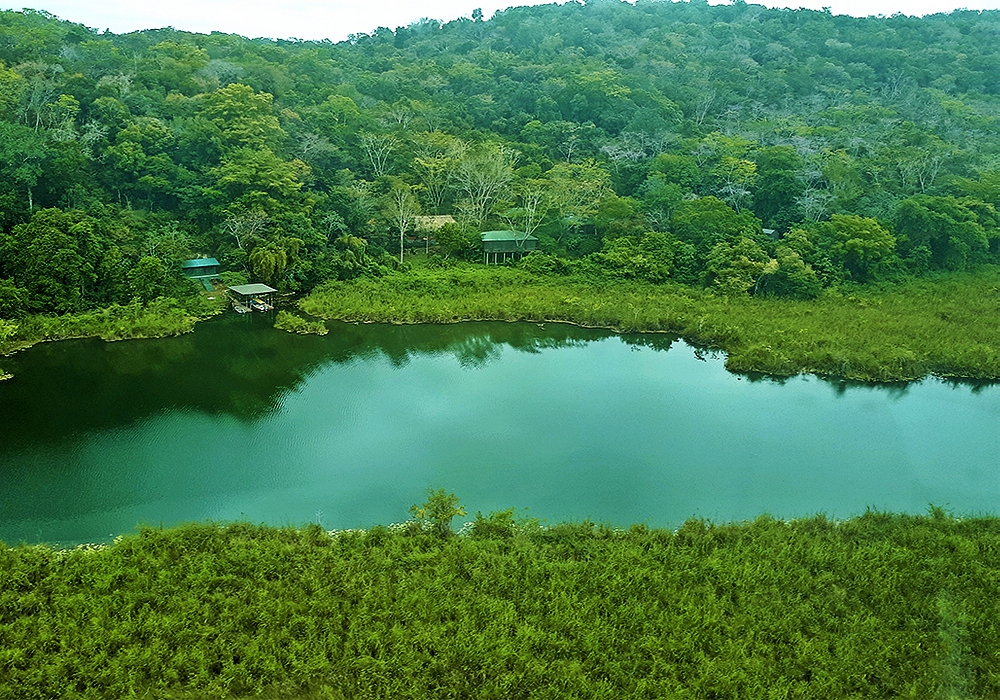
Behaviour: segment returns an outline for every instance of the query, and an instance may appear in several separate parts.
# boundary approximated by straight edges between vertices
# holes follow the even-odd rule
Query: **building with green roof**
[[[277,290],[265,284],[259,283],[236,285],[230,286],[227,291],[229,296],[233,303],[233,309],[240,313],[245,313],[251,310],[262,311],[271,311],[274,307],[274,296]]]
[[[527,233],[509,230],[503,231],[489,231],[481,233],[481,238],[484,254],[484,264],[497,264],[513,259],[518,259],[526,253],[537,249],[538,239]]]
[[[194,279],[209,278],[218,277],[220,266],[219,260],[210,257],[186,260],[181,263],[183,273],[186,277]]]
[[[181,263],[182,271],[183,275],[188,278],[199,281],[208,292],[215,291],[210,281],[219,277],[220,264],[218,260],[212,257],[205,257],[186,260]]]

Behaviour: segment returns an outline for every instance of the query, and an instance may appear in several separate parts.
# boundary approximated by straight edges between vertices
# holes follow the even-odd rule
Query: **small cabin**
[[[193,279],[207,279],[217,277],[219,273],[220,264],[218,260],[210,257],[193,259],[183,261],[181,265],[184,276]]]
[[[484,254],[484,264],[497,264],[513,259],[519,259],[523,254],[537,249],[538,239],[532,235],[522,232],[508,230],[506,231],[490,231],[481,233],[481,238]]]
[[[219,273],[220,264],[216,258],[205,257],[182,261],[182,274],[189,279],[195,280],[200,282],[206,291],[213,292],[214,290],[210,280],[217,278]]]

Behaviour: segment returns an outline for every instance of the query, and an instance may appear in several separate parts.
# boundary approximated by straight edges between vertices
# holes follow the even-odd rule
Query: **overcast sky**
[[[300,0],[287,4],[269,0],[170,0],[163,2],[138,0],[0,0],[0,9],[20,9],[26,6],[50,12],[58,17],[98,29],[108,29],[117,33],[168,26],[195,32],[219,31],[257,37],[343,40],[351,33],[367,33],[380,26],[395,28],[426,17],[445,21],[469,15],[478,6],[488,18],[494,11],[514,5],[543,4],[551,0],[313,0]],[[833,13],[860,16],[898,13],[920,15],[962,8],[978,10],[1000,8],[1000,0],[750,0],[773,7],[808,7],[814,9],[829,7]]]

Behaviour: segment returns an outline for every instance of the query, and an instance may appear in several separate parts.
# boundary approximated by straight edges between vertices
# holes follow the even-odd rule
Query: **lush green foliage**
[[[338,43],[258,40],[155,29],[122,36],[98,32],[33,11],[0,14],[0,319],[27,312],[74,312],[179,294],[179,261],[194,254],[215,255],[229,269],[289,290],[308,290],[323,280],[383,274],[408,247],[428,246],[427,235],[415,232],[418,214],[452,214],[459,225],[440,232],[438,255],[475,258],[476,234],[484,228],[513,227],[536,234],[546,252],[571,259],[586,256],[625,279],[668,279],[736,295],[815,297],[823,287],[940,270],[966,270],[1000,256],[998,86],[995,77],[1000,12],[858,19],[805,10],[772,10],[740,2],[718,7],[699,2],[593,2],[510,9],[489,20],[422,21]]]
[[[37,13],[0,11],[0,346],[94,333],[109,339],[181,333],[206,311],[180,275],[180,260],[196,254],[215,254],[230,270],[295,291],[330,280],[303,307],[323,317],[368,321],[559,320],[630,330],[663,330],[727,352],[730,369],[786,374],[804,371],[880,381],[925,375],[1000,378],[1000,279],[994,267],[966,273],[1000,255],[997,58],[1000,12],[861,19],[735,4],[590,2],[508,10],[488,21],[422,22],[338,44],[259,40],[158,30],[116,37]],[[235,526],[148,530],[99,550],[0,549],[0,697],[205,696],[312,693],[317,697],[865,697],[998,696],[997,522],[869,516],[845,523],[762,521],[725,528],[690,522],[677,532],[515,527],[510,512],[477,519],[468,537],[439,537],[455,503],[416,512],[433,527],[338,534]],[[440,234],[440,256],[475,257],[475,227],[510,226],[536,233],[547,255],[529,257],[521,270],[444,269],[385,275],[403,253],[419,210],[460,219]],[[849,286],[929,272],[932,276],[886,288]]]
[[[1000,614],[999,521],[992,519],[955,520],[936,510],[928,518],[871,513],[842,523],[819,517],[787,523],[764,517],[752,522],[720,526],[692,519],[674,532],[637,526],[625,532],[584,523],[543,528],[534,523],[516,523],[511,511],[478,516],[464,536],[446,538],[412,526],[328,534],[316,525],[300,530],[234,525],[191,525],[169,530],[147,529],[106,546],[57,551],[42,546],[0,547],[0,698],[214,697],[417,698],[463,697],[500,698],[552,697],[745,698],[996,697],[1000,692]]]
[[[308,320],[297,315],[286,311],[279,311],[275,317],[274,327],[283,330],[294,333],[305,334],[325,335],[330,331],[322,321],[312,320]]]
[[[218,312],[221,307],[202,297],[192,297],[181,302],[175,299],[161,297],[147,304],[133,303],[125,306],[115,305],[94,312],[59,316],[31,316],[20,321],[16,338],[20,341],[31,343],[46,340],[57,340],[79,337],[99,337],[107,341],[177,335],[191,331],[196,321]]]
[[[446,323],[467,320],[563,321],[626,331],[659,331],[677,334],[697,344],[727,351],[727,367],[734,371],[790,375],[804,372],[875,381],[914,379],[932,373],[943,377],[1000,378],[1000,270],[991,266],[976,273],[951,273],[882,288],[856,287],[849,292],[830,290],[814,301],[725,296],[676,284],[658,285],[592,276],[537,275],[522,269],[467,266],[441,269],[417,269],[380,278],[326,284],[301,302],[305,311],[324,318],[367,322]]]
[[[197,321],[218,313],[224,308],[222,299],[211,300],[202,296],[192,296],[179,299],[160,297],[147,304],[140,303],[138,299],[127,305],[113,304],[105,308],[94,311],[56,316],[48,315],[34,315],[20,318],[16,324],[0,321],[0,355],[11,353],[39,342],[84,337],[98,337],[108,341],[131,339],[168,337],[190,332]]]
[[[452,520],[456,517],[467,515],[465,509],[459,505],[459,498],[453,494],[449,494],[443,489],[430,490],[428,499],[423,505],[413,505],[409,510],[415,522],[425,529],[440,537],[447,537],[453,535]]]

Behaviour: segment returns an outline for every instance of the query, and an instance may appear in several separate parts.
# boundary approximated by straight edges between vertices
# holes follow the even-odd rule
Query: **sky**
[[[178,29],[204,33],[219,31],[253,37],[288,38],[341,41],[351,34],[368,33],[380,26],[395,28],[425,18],[448,21],[471,14],[474,8],[481,8],[487,19],[496,11],[510,6],[544,4],[553,0],[301,0],[286,4],[272,0],[169,0],[165,2],[132,0],[0,0],[0,9],[21,9],[25,7],[49,12],[59,17],[100,30],[107,29],[117,33],[170,26]],[[819,10],[829,6],[831,13],[857,16],[903,14],[922,15],[964,8],[973,10],[1000,9],[1000,0],[747,0],[752,3],[776,7],[806,7]],[[720,4],[728,0],[710,0],[711,4]]]

